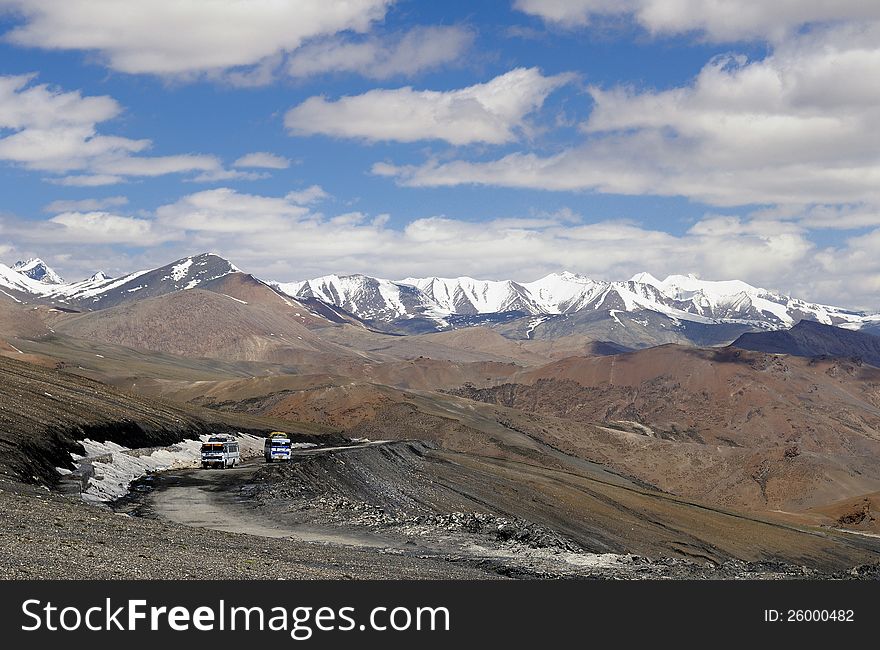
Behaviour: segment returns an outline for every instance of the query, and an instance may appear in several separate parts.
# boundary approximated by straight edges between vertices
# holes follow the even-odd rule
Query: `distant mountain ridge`
[[[396,334],[425,333],[479,326],[490,328],[508,339],[554,339],[574,335],[632,349],[670,343],[706,346],[729,344],[746,332],[784,330],[803,320],[871,332],[880,331],[880,315],[809,302],[737,281],[703,281],[694,276],[672,275],[661,281],[645,272],[624,281],[604,281],[569,272],[553,273],[532,282],[481,280],[470,278],[407,278],[395,281],[362,275],[331,275],[294,283],[267,282],[248,274],[216,253],[201,253],[160,266],[112,278],[99,271],[83,281],[65,283],[43,260],[35,259],[10,267],[0,264],[0,295],[18,302],[44,304],[62,309],[96,311],[143,299],[191,289],[207,289],[225,294],[228,278],[240,277],[255,286],[262,286],[279,299],[293,302],[326,321],[355,324],[379,331]]]
[[[158,268],[134,272],[118,278],[112,278],[100,271],[84,280],[70,283],[59,282],[60,276],[38,259],[8,267],[0,265],[0,291],[4,288],[11,290],[6,294],[17,300],[37,298],[50,303],[93,310],[114,306],[132,298],[149,297],[196,287],[204,287],[213,281],[240,270],[227,260],[213,253],[205,253],[176,261]]]
[[[489,281],[470,278],[411,278],[395,281],[360,275],[331,275],[301,282],[271,284],[290,296],[315,298],[344,309],[363,319],[391,323],[413,319],[433,320],[439,330],[456,325],[456,318],[515,313],[532,317],[568,315],[585,311],[601,311],[609,314],[653,311],[672,319],[705,324],[739,324],[759,329],[778,329],[790,327],[803,319],[858,329],[865,324],[880,322],[880,316],[810,302],[753,286],[741,281],[703,281],[694,276],[672,275],[661,281],[647,273],[640,273],[625,281],[598,281],[569,272],[551,274],[533,282]]]
[[[856,358],[876,367],[880,367],[880,337],[870,334],[840,328],[807,320],[803,320],[788,330],[751,333],[742,334],[731,346],[752,351],[807,357],[835,357]]]

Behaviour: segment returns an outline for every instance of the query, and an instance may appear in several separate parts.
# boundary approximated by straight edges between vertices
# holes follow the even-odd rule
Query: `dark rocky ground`
[[[282,539],[272,539],[183,526],[163,521],[118,514],[106,507],[89,505],[76,498],[57,495],[38,487],[0,480],[0,566],[6,579],[382,579],[386,578],[435,579],[476,579],[499,576],[474,565],[337,546],[295,543]]]

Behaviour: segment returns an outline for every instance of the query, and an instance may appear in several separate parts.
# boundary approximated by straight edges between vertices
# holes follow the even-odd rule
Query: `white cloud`
[[[120,207],[128,204],[128,199],[123,196],[114,196],[110,197],[96,198],[76,200],[56,200],[48,204],[43,208],[43,212],[51,213],[72,212],[92,212],[102,210],[113,207]]]
[[[757,62],[731,56],[712,59],[690,85],[658,91],[619,86],[611,88],[590,87],[594,108],[583,128],[584,142],[548,157],[522,151],[489,162],[447,161],[404,167],[381,162],[373,167],[374,173],[395,177],[403,184],[417,186],[447,186],[470,183],[558,190],[588,190],[608,193],[682,196],[715,205],[863,203],[880,206],[880,86],[867,82],[880,77],[880,24],[848,25],[814,31],[782,43],[769,56]]]
[[[267,152],[252,152],[237,159],[233,164],[234,167],[256,168],[279,169],[287,169],[290,165],[290,160],[281,156]]]
[[[30,168],[47,171],[65,171],[88,169],[90,161],[102,158],[123,158],[149,147],[149,141],[101,135],[96,132],[96,126],[119,115],[122,109],[116,101],[107,96],[83,97],[78,91],[67,92],[44,85],[33,85],[34,75],[0,76],[0,128],[5,135],[0,140],[0,159],[15,162]]]
[[[37,75],[27,74],[12,76],[0,76],[0,128],[17,130],[27,128],[47,129],[60,125],[76,126],[93,124],[109,120],[119,115],[122,109],[115,100],[107,96],[83,97],[78,91],[64,92],[50,88],[45,85],[31,85]]]
[[[332,102],[323,97],[312,97],[288,111],[285,117],[285,125],[292,134],[303,135],[322,134],[337,137],[359,138],[371,141],[391,140],[401,142],[438,139],[457,145],[479,142],[497,144],[513,141],[524,124],[526,116],[539,108],[550,93],[571,79],[569,75],[543,76],[537,68],[517,68],[488,82],[450,91],[418,91],[409,86],[393,90],[377,89],[355,96],[344,96]]]
[[[597,20],[612,18],[629,17],[653,34],[677,34],[695,32],[715,41],[731,41],[741,39],[780,39],[792,33],[803,25],[880,19],[880,5],[873,0],[771,0],[516,0],[514,6],[521,11],[538,17],[550,23],[568,27],[585,26]]]
[[[306,205],[324,200],[330,196],[321,186],[313,185],[305,189],[288,193],[285,197],[290,202],[300,205]]]
[[[411,76],[421,72],[457,62],[472,45],[475,36],[471,30],[460,26],[428,26],[414,28],[406,32],[379,36],[374,35],[361,39],[339,36],[307,44],[291,55],[285,68],[292,77],[303,77],[325,73],[354,72],[371,79],[385,79],[397,76]]]
[[[109,96],[83,97],[79,91],[66,91],[43,84],[33,84],[35,75],[0,76],[0,160],[19,165],[28,169],[59,175],[46,178],[51,182],[65,186],[95,187],[123,182],[128,177],[143,177],[198,172],[207,180],[238,178],[249,178],[244,172],[228,172],[216,156],[201,154],[183,154],[160,156],[141,155],[153,145],[148,139],[133,139],[99,133],[99,126],[121,114],[123,108]]]
[[[101,243],[136,243],[140,245],[147,245],[166,240],[168,237],[155,232],[152,221],[144,219],[120,216],[105,212],[68,212],[59,214],[49,219],[51,223],[63,226],[65,240],[70,242]]]
[[[87,212],[70,211],[61,213],[39,223],[39,227],[35,229],[33,221],[12,220],[6,219],[0,226],[0,231],[16,243],[24,243],[37,244],[41,247],[54,244],[66,253],[70,253],[69,246],[82,245],[92,247],[109,244],[119,244],[142,247],[155,245],[175,238],[180,234],[165,229],[157,228],[156,220],[123,216],[100,210]]]
[[[750,216],[756,219],[783,220],[797,221],[801,226],[814,229],[858,230],[868,228],[880,228],[880,207],[862,203],[856,204],[824,205],[779,205],[754,211]]]
[[[207,155],[184,154],[178,155],[147,157],[124,156],[112,159],[96,159],[92,166],[97,172],[110,173],[129,176],[156,176],[194,171],[201,171],[208,172],[221,170],[222,166],[219,160],[215,156]]]
[[[123,2],[113,0],[0,0],[0,9],[5,8],[23,21],[4,35],[7,40],[16,44],[51,49],[96,52],[109,67],[122,72],[167,75],[192,75],[256,65],[277,54],[296,49],[307,39],[346,31],[365,32],[373,22],[383,18],[390,0],[348,0],[344,2],[327,2],[323,0],[299,0],[292,2],[273,0],[212,0],[201,2],[174,0],[152,0],[148,2]]]
[[[156,212],[157,219],[166,229],[221,233],[247,233],[264,232],[271,237],[273,233],[289,231],[292,225],[309,214],[309,210],[286,199],[239,193],[228,188],[218,188],[189,195],[172,204],[160,207]]]

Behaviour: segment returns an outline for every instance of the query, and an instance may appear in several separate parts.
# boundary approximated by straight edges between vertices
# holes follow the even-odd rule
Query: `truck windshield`
[[[224,449],[222,443],[206,443],[202,445],[201,450],[202,452],[221,451]]]

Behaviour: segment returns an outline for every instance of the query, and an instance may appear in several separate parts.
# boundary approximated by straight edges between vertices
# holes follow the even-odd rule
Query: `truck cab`
[[[283,432],[272,432],[266,439],[264,447],[264,456],[267,463],[275,461],[289,461],[291,457],[291,441],[288,434]]]

